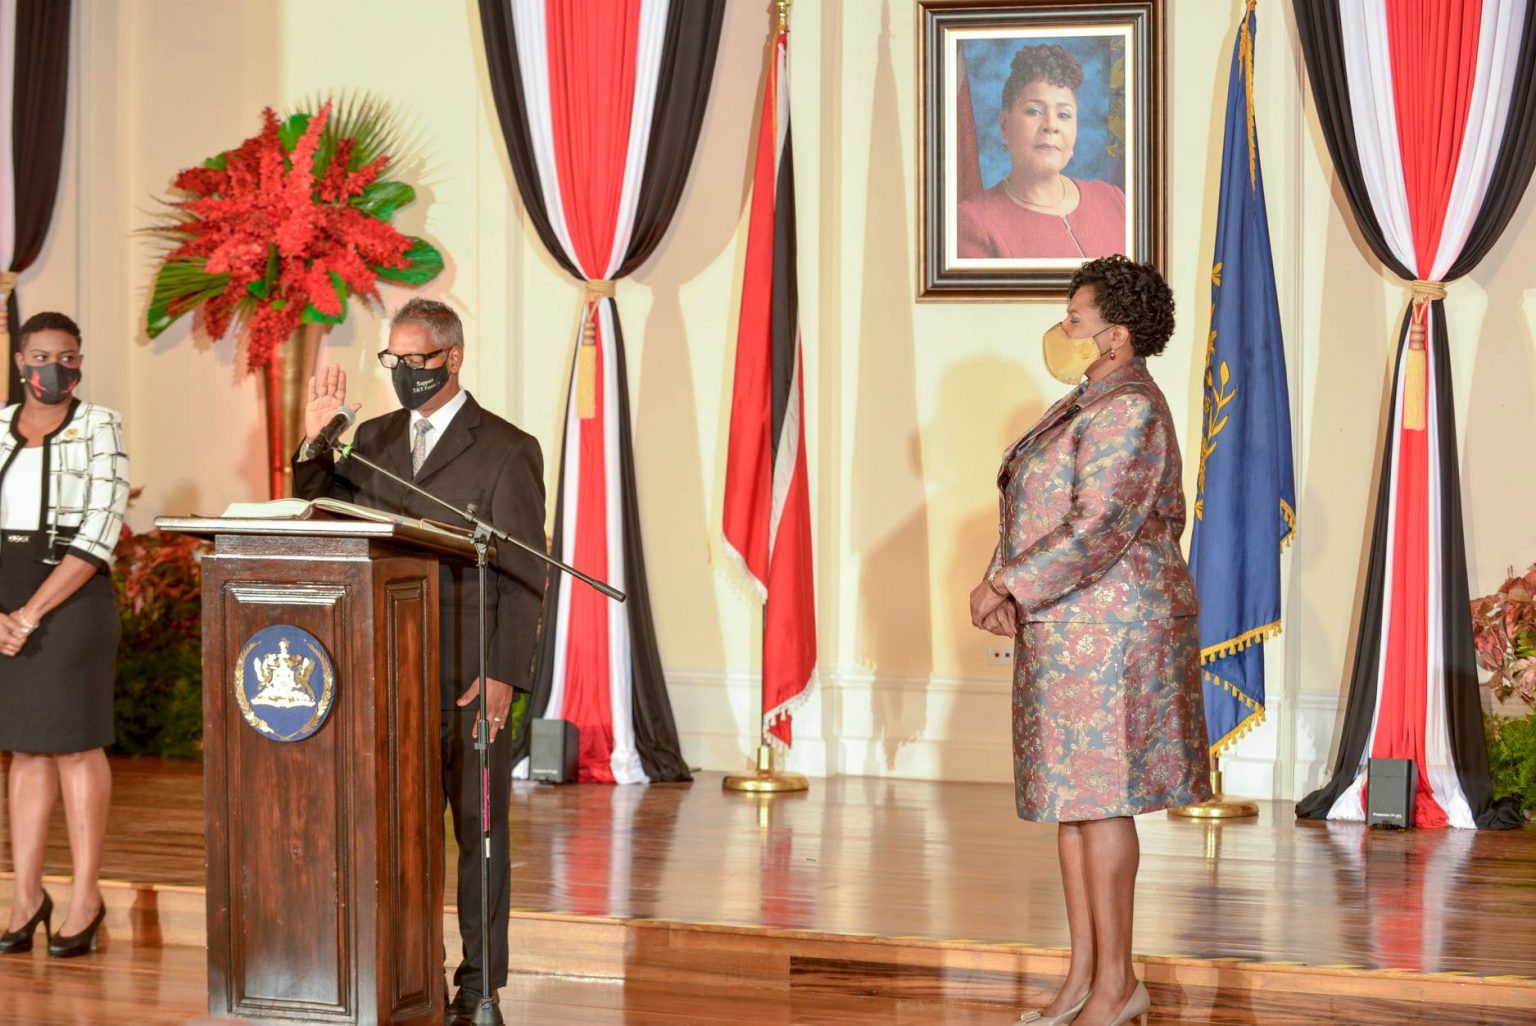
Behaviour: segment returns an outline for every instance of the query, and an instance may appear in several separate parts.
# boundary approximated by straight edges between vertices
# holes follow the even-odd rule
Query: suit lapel
[[[420,486],[448,465],[471,445],[474,439],[474,431],[480,420],[481,409],[472,397],[466,393],[466,403],[450,422],[443,435],[432,448],[426,460],[413,480]]]
[[[1075,415],[1079,410],[1080,391],[1075,390],[1055,403],[1027,432],[1005,451],[998,473],[998,487],[1003,490],[1012,475],[1013,464],[1022,452],[1036,439],[1046,431]]]
[[[1012,475],[1013,463],[1039,436],[1079,414],[1083,410],[1121,392],[1130,386],[1144,386],[1152,381],[1143,360],[1136,359],[1123,368],[1116,370],[1099,381],[1091,383],[1057,401],[1045,415],[1005,452],[998,474],[998,488],[1005,488]]]
[[[409,449],[406,440],[410,417],[408,411],[398,410],[384,418],[380,428],[376,451],[363,450],[361,454],[391,473],[410,479]],[[376,490],[380,497],[381,505],[387,505],[393,508],[401,508],[407,491],[403,487],[381,475],[376,475],[378,479]],[[386,497],[394,501],[386,502]]]

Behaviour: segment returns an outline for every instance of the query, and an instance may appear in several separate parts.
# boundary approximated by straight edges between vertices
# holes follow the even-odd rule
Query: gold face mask
[[[1087,370],[1100,356],[1096,341],[1096,335],[1078,338],[1069,336],[1060,322],[1043,334],[1042,341],[1043,356],[1049,373],[1057,380],[1068,385],[1078,385]]]

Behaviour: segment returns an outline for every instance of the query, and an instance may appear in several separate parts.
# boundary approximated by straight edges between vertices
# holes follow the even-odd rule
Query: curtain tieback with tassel
[[[577,411],[579,419],[592,419],[596,414],[596,362],[597,303],[604,298],[611,299],[615,296],[615,281],[608,279],[597,279],[586,281],[583,307],[581,337],[577,352]]]
[[[1427,333],[1427,306],[1430,302],[1444,299],[1446,295],[1445,283],[1426,280],[1414,280],[1410,285],[1412,306],[1406,362],[1403,424],[1408,430],[1424,430],[1426,423],[1427,379],[1426,353]]]

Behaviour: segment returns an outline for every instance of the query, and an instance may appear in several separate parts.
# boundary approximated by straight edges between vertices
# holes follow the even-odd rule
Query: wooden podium
[[[270,1024],[441,1024],[444,1003],[442,794],[439,769],[438,556],[473,557],[473,545],[445,532],[388,523],[354,521],[159,518],[161,529],[213,538],[215,551],[202,562],[204,710],[209,1012]],[[295,697],[314,732],[300,740],[275,740],[270,724],[285,703],[264,689],[281,685]],[[280,653],[255,635],[285,636]],[[253,676],[264,685],[252,705]]]

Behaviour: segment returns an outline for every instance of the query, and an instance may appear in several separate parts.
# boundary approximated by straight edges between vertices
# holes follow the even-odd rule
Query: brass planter
[[[307,387],[310,377],[314,374],[327,326],[322,324],[303,324],[260,371],[264,401],[270,498],[274,499],[292,496],[291,458],[304,435],[304,408],[307,402]]]

